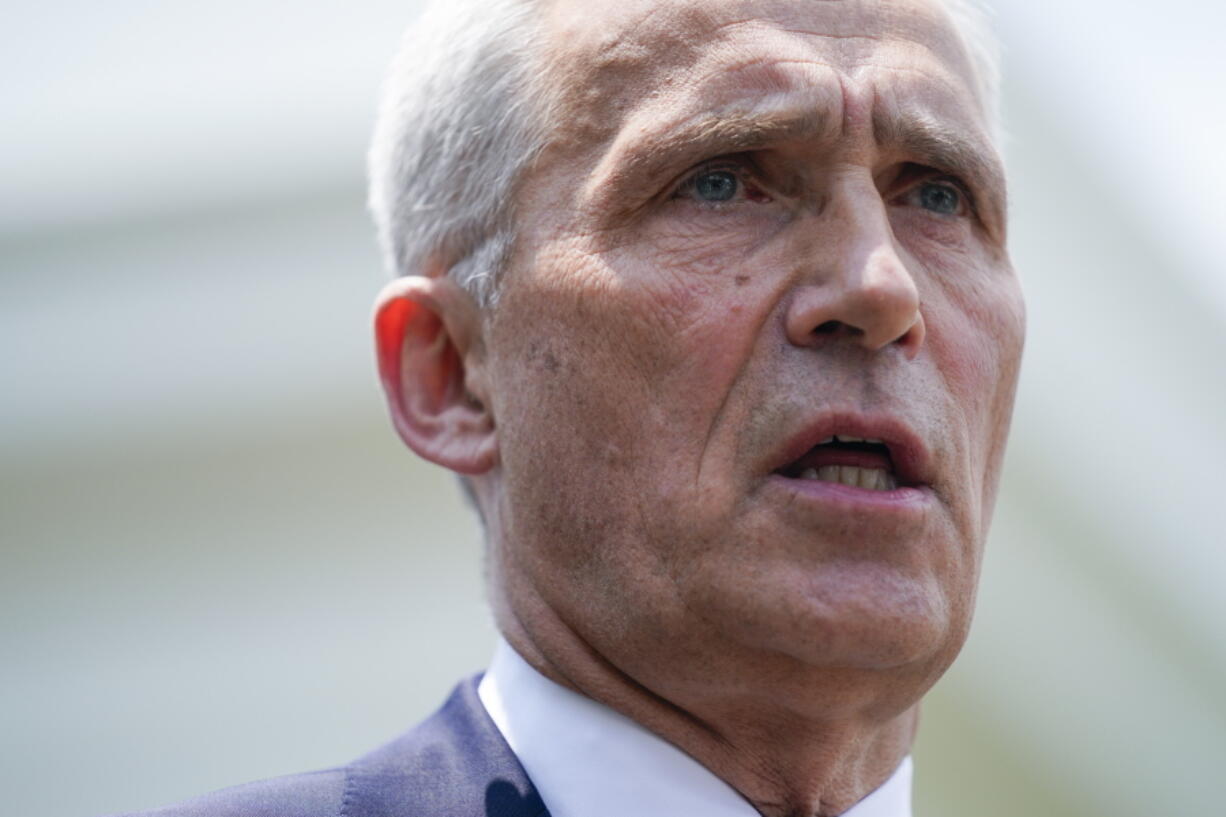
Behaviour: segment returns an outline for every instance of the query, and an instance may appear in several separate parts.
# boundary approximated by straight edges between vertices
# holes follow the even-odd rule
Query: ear
[[[377,297],[373,313],[379,372],[394,426],[405,443],[420,456],[464,475],[478,475],[497,465],[498,453],[496,434],[485,382],[481,312],[472,297],[449,277],[404,276],[389,283]]]

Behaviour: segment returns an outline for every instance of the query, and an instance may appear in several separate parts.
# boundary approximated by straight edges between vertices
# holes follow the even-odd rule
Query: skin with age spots
[[[1005,184],[967,57],[940,5],[930,0],[635,0],[610,4],[555,0],[542,9],[547,49],[541,60],[555,126],[546,150],[517,190],[518,243],[495,309],[448,306],[466,297],[445,277],[398,285],[396,292],[438,314],[431,327],[452,337],[469,408],[435,424],[398,418],[400,433],[420,453],[471,476],[490,539],[491,596],[501,628],[512,645],[544,674],[629,715],[695,756],[766,815],[839,815],[886,779],[910,750],[920,699],[953,660],[967,635],[1021,358],[1025,310],[1005,244]],[[892,504],[814,493],[779,475],[789,444],[816,426],[858,421],[903,426],[925,452],[924,482]]]

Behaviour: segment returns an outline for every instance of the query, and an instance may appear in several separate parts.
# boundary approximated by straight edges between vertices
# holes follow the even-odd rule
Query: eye
[[[762,203],[771,201],[771,197],[767,194],[749,178],[752,174],[749,168],[722,163],[714,166],[708,165],[699,169],[687,177],[676,189],[673,198],[682,199],[689,199],[701,205],[718,208],[744,201]]]
[[[960,191],[948,184],[926,183],[920,187],[920,198],[922,206],[926,209],[943,214],[952,215],[956,214],[961,206]]]
[[[966,214],[971,208],[970,196],[958,182],[948,179],[931,179],[916,185],[906,196],[907,202],[939,215],[952,217]]]
[[[740,181],[736,175],[730,171],[724,170],[714,170],[701,173],[693,179],[693,189],[695,197],[703,201],[715,203],[729,201],[735,196],[740,186]]]

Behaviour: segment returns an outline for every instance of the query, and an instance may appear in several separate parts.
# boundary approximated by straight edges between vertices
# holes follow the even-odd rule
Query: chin
[[[765,584],[756,588],[742,581],[719,599],[708,599],[718,607],[710,615],[728,623],[727,635],[746,647],[784,655],[810,667],[870,670],[914,669],[922,672],[949,665],[961,647],[968,624],[958,612],[962,605],[950,604],[940,583],[882,565],[858,564],[823,570],[817,577],[772,582],[764,575]]]
[[[942,664],[944,655],[956,652],[961,643],[951,631],[950,622],[940,615],[917,615],[912,610],[902,615],[884,614],[868,618],[857,609],[844,616],[826,614],[810,628],[808,639],[793,644],[789,651],[792,656],[810,666],[871,670],[889,670],[926,667]]]

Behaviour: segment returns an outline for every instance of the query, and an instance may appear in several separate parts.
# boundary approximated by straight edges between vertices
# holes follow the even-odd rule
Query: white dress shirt
[[[491,665],[479,685],[478,696],[537,789],[553,817],[759,817],[758,813],[740,794],[684,752],[627,717],[545,678],[500,638]],[[844,813],[842,817],[911,817],[910,797],[912,766],[908,756],[884,784]]]

